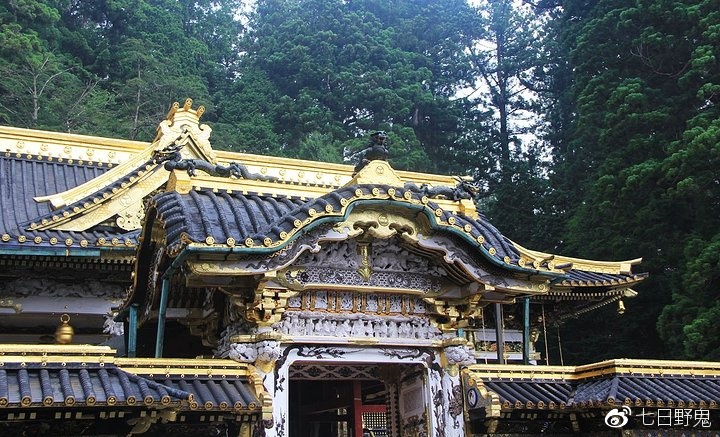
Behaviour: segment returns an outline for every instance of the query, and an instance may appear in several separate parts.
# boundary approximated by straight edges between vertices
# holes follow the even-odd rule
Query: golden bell
[[[60,319],[61,323],[57,328],[54,335],[56,344],[69,344],[72,342],[74,334],[74,330],[72,326],[69,325],[70,317],[67,313],[61,315]]]
[[[618,303],[618,307],[617,311],[619,315],[623,315],[624,314],[626,310],[624,304],[622,300],[619,300]]]

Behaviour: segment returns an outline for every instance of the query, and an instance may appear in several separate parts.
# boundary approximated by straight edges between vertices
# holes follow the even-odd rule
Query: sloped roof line
[[[189,246],[194,250],[200,248],[213,248],[217,251],[240,253],[272,253],[280,250],[300,235],[323,223],[337,223],[346,219],[355,208],[365,205],[392,205],[415,210],[424,214],[433,228],[450,232],[476,247],[494,264],[528,274],[545,274],[554,278],[557,274],[511,264],[518,257],[509,241],[487,222],[475,220],[467,216],[446,211],[420,193],[412,190],[381,185],[362,184],[342,188],[315,199],[295,204],[294,209],[287,208],[287,203],[272,202],[274,207],[251,214],[255,209],[268,206],[269,198],[257,193],[224,193],[219,196],[211,190],[194,190],[187,195],[171,192],[160,194],[153,199],[153,206],[158,212],[158,218],[165,228],[167,245],[171,253],[177,254],[182,247]],[[250,220],[257,220],[258,216],[272,219],[263,224],[244,228],[229,214],[224,215],[224,219],[232,222],[233,235],[225,235],[221,226],[214,226],[209,223],[218,222],[222,211],[217,208],[219,198],[223,200],[236,215],[245,212]],[[198,221],[193,219],[196,211],[202,215],[202,234],[196,227]],[[498,247],[490,246],[487,242],[494,242]],[[219,217],[210,219],[212,213]]]

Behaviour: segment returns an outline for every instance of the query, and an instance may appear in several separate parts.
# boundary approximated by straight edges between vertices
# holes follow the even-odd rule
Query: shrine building
[[[188,102],[175,104],[150,143],[5,127],[0,128],[0,435],[215,435],[285,437],[435,436],[553,434],[642,435],[642,431],[663,429],[666,410],[672,414],[668,428],[707,432],[720,430],[720,365],[715,363],[617,359],[583,366],[549,366],[533,344],[546,326],[611,303],[624,312],[624,300],[636,295],[632,288],[646,277],[637,260],[597,262],[527,249],[501,234],[475,207],[472,184],[462,178],[394,170],[386,159],[384,134],[376,132],[356,167],[215,150],[210,127],[200,122],[203,109]]]

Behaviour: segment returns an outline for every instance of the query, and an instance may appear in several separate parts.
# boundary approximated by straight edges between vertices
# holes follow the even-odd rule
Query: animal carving
[[[160,163],[164,163],[164,168],[169,171],[177,170],[186,170],[189,176],[197,176],[197,170],[200,170],[212,176],[227,177],[234,177],[238,179],[249,179],[265,181],[278,181],[276,177],[257,174],[250,172],[245,165],[236,162],[232,162],[225,166],[218,164],[213,164],[207,161],[199,159],[183,159],[180,152],[182,146],[172,145],[165,149],[155,152],[155,162]]]
[[[475,199],[479,196],[480,192],[479,188],[473,181],[469,181],[460,177],[456,177],[457,184],[454,187],[446,186],[431,187],[426,184],[423,184],[418,187],[415,183],[407,182],[403,188],[422,193],[427,198],[442,198],[455,201]]]

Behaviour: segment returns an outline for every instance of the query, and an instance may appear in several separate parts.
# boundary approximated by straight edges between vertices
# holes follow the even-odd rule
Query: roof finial
[[[377,160],[387,161],[389,153],[389,151],[386,144],[388,136],[384,131],[376,131],[370,135],[371,141],[364,149],[356,154],[360,157],[359,158],[354,170],[354,174],[356,174],[366,166],[370,161]]]
[[[195,121],[193,122],[198,123],[205,110],[204,106],[200,106],[195,110],[192,109],[193,100],[187,97],[181,109],[179,102],[174,102],[169,111],[167,116],[167,120],[173,123],[182,119]]]

